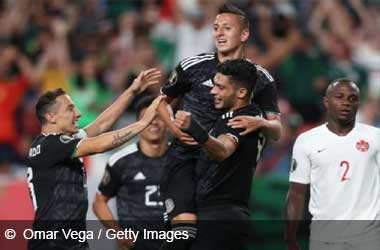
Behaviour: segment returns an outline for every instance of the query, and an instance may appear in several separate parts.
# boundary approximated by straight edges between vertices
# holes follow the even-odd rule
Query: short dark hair
[[[245,12],[243,11],[235,5],[231,4],[223,4],[223,5],[219,7],[217,14],[231,14],[239,16],[241,22],[244,26],[245,27],[249,28],[250,24],[249,25],[249,20]]]
[[[217,65],[217,72],[218,72],[229,77],[232,83],[232,84],[239,85],[245,87],[248,91],[248,93],[252,93],[257,80],[257,70],[255,65],[249,61],[245,59],[235,59],[233,60],[228,60],[224,62]]]
[[[150,106],[154,99],[154,97],[150,95],[143,97],[137,101],[135,106],[136,114],[136,119],[139,119],[140,114],[142,110]]]
[[[40,96],[36,104],[36,114],[39,121],[41,125],[44,125],[47,121],[45,117],[45,115],[56,102],[56,98],[62,95],[65,95],[66,93],[63,89],[59,88],[54,90],[45,92],[45,93]]]
[[[352,80],[348,78],[339,78],[334,80],[333,80],[328,86],[326,90],[326,94],[324,95],[328,96],[331,92],[332,88],[339,84],[349,84],[354,88],[357,90],[358,94],[360,93],[360,90],[356,83]]]

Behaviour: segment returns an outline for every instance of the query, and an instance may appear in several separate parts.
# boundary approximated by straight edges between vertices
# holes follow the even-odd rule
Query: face
[[[327,95],[324,100],[324,103],[329,117],[338,122],[342,125],[351,124],[355,121],[355,119],[359,104],[359,94],[357,88],[349,83],[341,83],[332,87]]]
[[[62,95],[56,98],[56,106],[54,110],[54,107],[52,112],[48,113],[48,120],[53,123],[56,124],[60,131],[65,134],[72,135],[78,132],[78,127],[77,122],[81,116],[80,112],[75,106],[71,98],[67,95]]]
[[[211,90],[211,93],[214,97],[214,105],[216,109],[229,109],[235,105],[237,99],[236,92],[234,87],[230,82],[229,78],[221,73],[217,73],[214,78],[214,86]]]
[[[158,117],[156,117],[151,123],[151,124],[142,131],[140,135],[141,139],[144,140],[151,142],[151,143],[156,142],[160,142],[165,138],[166,134],[166,128],[164,122]],[[139,119],[141,119],[146,111],[146,107],[145,109],[142,109],[139,115]]]
[[[247,28],[244,28],[237,15],[224,13],[225,14],[220,14],[216,16],[214,23],[213,35],[214,41],[216,47],[218,52],[225,54],[233,53],[243,45],[243,42],[247,40],[249,35],[249,32]]]

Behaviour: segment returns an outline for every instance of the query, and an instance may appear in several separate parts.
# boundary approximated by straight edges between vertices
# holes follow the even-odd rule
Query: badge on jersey
[[[171,199],[166,199],[165,201],[166,213],[171,213],[174,209],[175,205],[173,200]]]
[[[297,166],[297,161],[293,158],[291,162],[290,171],[290,172],[294,172],[296,170]]]
[[[369,147],[369,143],[367,141],[361,140],[360,141],[356,143],[356,146],[357,150],[362,151],[360,152],[364,152],[368,151]]]
[[[60,141],[65,144],[69,143],[70,141],[74,140],[74,138],[70,136],[66,135],[61,135],[60,137]]]
[[[105,171],[101,181],[102,185],[106,186],[110,181],[110,175],[108,170],[106,168]]]
[[[168,81],[169,79],[169,84],[172,85],[176,84],[178,80],[178,74],[176,70],[174,70],[169,76]]]

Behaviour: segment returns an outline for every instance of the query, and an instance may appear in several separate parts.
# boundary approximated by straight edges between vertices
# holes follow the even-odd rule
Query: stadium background
[[[0,220],[33,219],[33,213],[26,183],[26,160],[29,145],[33,137],[39,133],[39,126],[34,113],[34,105],[39,94],[49,89],[61,87],[70,93],[83,115],[79,126],[84,126],[90,122],[129,85],[139,71],[153,67],[159,68],[167,75],[180,60],[186,57],[214,50],[212,38],[212,23],[218,6],[229,1],[217,0],[0,0]],[[303,131],[323,122],[323,110],[321,99],[328,82],[339,77],[347,77],[357,82],[361,89],[362,102],[357,120],[379,127],[380,123],[380,0],[305,0],[241,0],[231,1],[244,9],[251,19],[251,36],[246,47],[247,57],[267,68],[276,79],[279,95],[279,104],[282,115],[283,133],[281,140],[267,148],[258,167],[252,189],[252,218],[262,220],[279,220],[283,218],[289,166],[292,146],[297,135]],[[89,199],[91,203],[107,159],[111,153],[107,153],[85,158],[88,175]],[[115,127],[131,123],[135,120],[133,103]],[[158,86],[148,89],[144,94],[157,94],[159,90]],[[95,218],[90,208],[87,218]]]

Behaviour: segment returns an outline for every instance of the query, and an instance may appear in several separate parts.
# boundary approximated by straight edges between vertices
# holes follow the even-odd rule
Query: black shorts
[[[160,191],[163,198],[166,212],[164,214],[165,222],[169,222],[173,218],[179,214],[184,213],[196,213],[195,204],[195,198],[196,182],[195,167],[200,151],[199,149],[191,151],[187,151],[177,146],[169,148],[168,162],[165,165],[161,182]]]
[[[236,250],[245,249],[249,238],[249,233],[250,222],[248,210],[238,206],[222,205],[217,206],[211,206],[206,209],[202,208],[198,208],[198,230],[197,237],[190,248],[191,250],[221,249],[225,250],[230,249]]]

